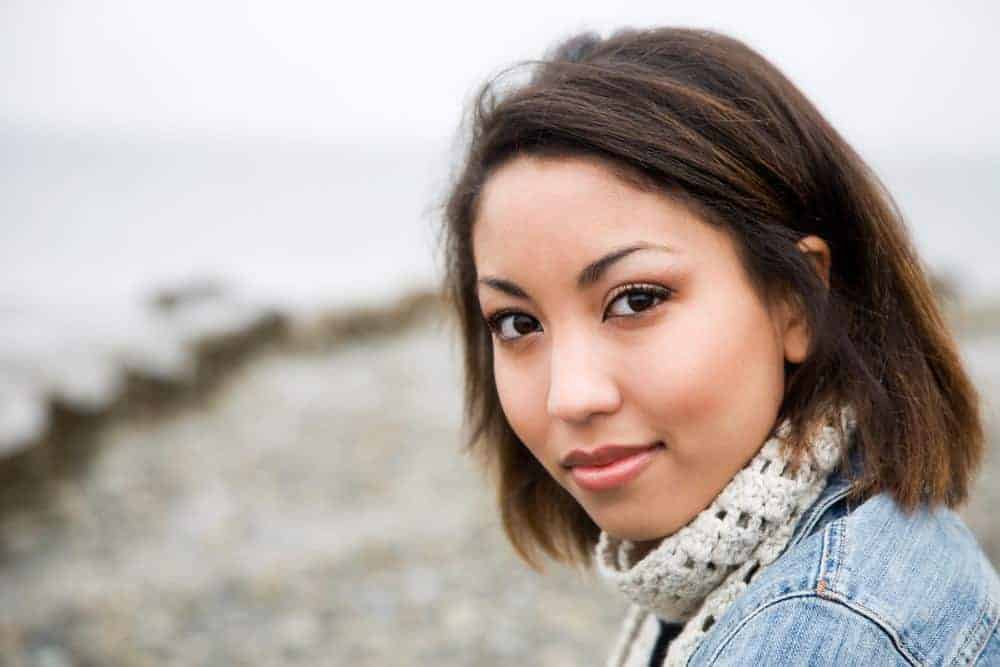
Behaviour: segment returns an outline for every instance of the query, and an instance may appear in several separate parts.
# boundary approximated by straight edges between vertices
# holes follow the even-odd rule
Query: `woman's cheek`
[[[667,413],[675,423],[684,423],[697,416],[722,407],[727,390],[727,378],[735,370],[720,362],[725,353],[720,342],[713,337],[718,333],[697,328],[690,331],[676,326],[666,335],[661,337],[657,344],[648,346],[647,354],[643,355],[645,362],[635,365],[632,370],[633,376],[643,378],[643,382],[636,382],[636,386],[643,388],[645,406],[655,406]]]
[[[494,379],[500,404],[505,416],[516,432],[519,413],[517,399],[519,392],[515,386],[516,382],[514,375],[508,370],[507,365],[494,359]]]
[[[544,400],[537,397],[537,387],[532,379],[526,376],[525,372],[510,368],[507,364],[494,362],[494,375],[500,404],[505,416],[518,438],[537,455],[534,443],[540,442],[544,429]]]

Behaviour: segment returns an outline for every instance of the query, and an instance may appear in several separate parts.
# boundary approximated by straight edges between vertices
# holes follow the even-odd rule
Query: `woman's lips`
[[[647,466],[663,447],[660,442],[648,448],[639,450],[635,453],[604,465],[576,465],[570,468],[570,473],[576,483],[586,489],[593,491],[601,491],[625,485],[639,475],[643,469]]]

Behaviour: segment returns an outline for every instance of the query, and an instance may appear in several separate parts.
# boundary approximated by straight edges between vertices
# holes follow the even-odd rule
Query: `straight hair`
[[[457,316],[464,361],[464,449],[480,458],[495,485],[502,525],[517,554],[537,569],[539,551],[558,561],[588,565],[600,530],[568,492],[555,482],[514,433],[501,408],[494,379],[492,337],[480,313],[471,240],[481,191],[495,169],[519,155],[595,158],[631,186],[673,195],[732,237],[753,287],[766,299],[791,297],[803,308],[811,335],[809,354],[801,364],[786,363],[786,386],[776,425],[788,417],[791,427],[786,448],[796,467],[807,449],[808,435],[828,405],[848,401],[856,407],[857,427],[849,450],[862,463],[849,497],[856,502],[886,491],[908,512],[921,504],[957,506],[964,502],[985,446],[978,399],[896,204],[874,173],[797,88],[776,67],[739,40],[707,30],[673,28],[623,29],[606,38],[587,31],[559,43],[543,60],[521,62],[480,86],[467,112],[464,154],[442,203],[443,295]],[[833,256],[828,287],[795,242],[812,234],[827,241]],[[507,77],[528,67],[530,76],[510,84]],[[845,455],[840,471],[850,474]]]

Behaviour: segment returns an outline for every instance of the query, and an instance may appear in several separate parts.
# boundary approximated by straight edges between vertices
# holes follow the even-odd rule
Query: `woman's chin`
[[[615,538],[639,543],[658,542],[677,531],[678,526],[643,523],[637,523],[634,516],[629,516],[627,521],[617,521],[609,520],[601,521],[595,520],[604,532]]]
[[[615,538],[637,542],[645,542],[653,540],[661,540],[665,537],[674,533],[693,517],[687,516],[674,516],[668,512],[651,510],[648,503],[640,502],[641,496],[629,502],[611,502],[599,504],[593,502],[581,503],[591,518],[604,532]]]

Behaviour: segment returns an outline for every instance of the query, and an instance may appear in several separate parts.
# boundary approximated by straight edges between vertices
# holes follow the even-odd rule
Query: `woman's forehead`
[[[621,181],[616,175],[598,163],[577,158],[547,158],[519,157],[499,169],[485,185],[472,234],[474,260],[481,271],[498,270],[508,263],[550,262],[571,259],[576,263],[588,262],[614,249],[640,244],[670,247],[675,255],[693,257],[731,252],[729,236],[716,226],[707,223],[674,197],[638,189]]]
[[[623,181],[606,165],[593,158],[581,157],[546,157],[526,155],[509,160],[490,175],[483,186],[477,219],[496,217],[522,217],[539,213],[541,209],[553,203],[564,209],[577,215],[591,205],[599,203],[604,210],[627,206],[641,191]]]

